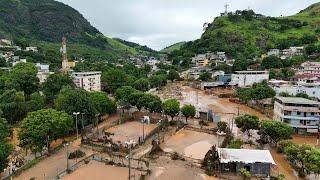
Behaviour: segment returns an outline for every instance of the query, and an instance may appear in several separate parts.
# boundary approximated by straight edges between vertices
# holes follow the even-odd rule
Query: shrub
[[[232,140],[229,145],[228,148],[235,149],[241,149],[241,146],[245,143],[240,139],[234,139],[236,140]]]
[[[86,155],[83,151],[79,150],[77,150],[69,154],[68,159],[74,159],[84,157]]]
[[[250,180],[251,178],[251,173],[244,168],[241,168],[239,171],[243,177],[244,180]]]

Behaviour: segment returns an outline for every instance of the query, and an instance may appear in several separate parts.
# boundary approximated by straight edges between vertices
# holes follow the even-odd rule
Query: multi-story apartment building
[[[313,101],[308,99],[297,97],[276,97],[276,99],[274,105],[274,119],[288,124],[294,128],[298,133],[308,132],[313,133],[317,133],[319,128],[320,116],[320,103],[316,101]]]
[[[260,83],[264,81],[265,80],[269,81],[269,72],[267,71],[236,71],[233,75],[232,73],[230,85],[236,85],[239,87],[244,87],[253,85],[255,83]]]
[[[73,82],[74,82],[77,87],[85,89],[87,91],[101,91],[101,72],[97,71],[98,72],[76,72],[72,73]]]
[[[306,62],[301,64],[301,66],[297,69],[298,73],[296,74],[308,75],[312,75],[318,77],[320,77],[320,62],[312,62],[308,61]]]

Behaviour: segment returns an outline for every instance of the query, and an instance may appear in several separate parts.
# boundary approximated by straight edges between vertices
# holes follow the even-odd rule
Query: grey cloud
[[[176,42],[193,40],[199,38],[202,33],[202,25],[206,22],[210,22],[224,10],[224,3],[230,3],[230,10],[245,9],[249,7],[259,13],[272,16],[291,15],[296,13],[313,3],[318,2],[318,0],[284,0],[280,1],[270,0],[58,0],[73,7],[78,10],[96,27],[107,36],[116,37],[146,45],[152,48],[159,50]]]

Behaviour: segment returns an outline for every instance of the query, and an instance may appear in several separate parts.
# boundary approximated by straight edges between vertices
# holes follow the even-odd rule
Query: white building
[[[21,59],[17,61],[13,61],[12,64],[13,67],[20,63],[25,63],[28,61],[25,59]]]
[[[101,72],[73,72],[72,75],[73,81],[77,87],[82,88],[88,91],[101,91]]]
[[[274,119],[288,124],[294,128],[298,133],[303,132],[317,133],[319,128],[320,116],[320,103],[316,101],[309,100],[304,98],[294,97],[276,97],[276,99],[274,105]]]
[[[237,85],[238,87],[242,87],[251,86],[255,83],[260,83],[264,81],[265,80],[269,81],[269,72],[267,71],[236,71],[231,77],[231,82],[228,84],[233,85]]]
[[[7,39],[0,39],[0,44],[3,44],[11,46],[12,45],[12,41]]]
[[[311,75],[299,75],[295,77],[296,81],[293,83],[292,83],[285,81],[279,81],[282,83],[273,83],[273,81],[269,81],[270,86],[275,90],[277,94],[279,94],[283,92],[287,93],[290,95],[295,96],[300,93],[302,93],[306,94],[310,97],[314,97],[315,98],[320,99],[320,78],[316,77],[314,77]]]
[[[26,46],[25,51],[35,52],[38,52],[38,48],[36,47],[27,47]]]
[[[52,74],[55,74],[52,72],[50,72],[50,65],[46,64],[37,63],[36,66],[38,70],[37,76],[39,80],[40,84],[41,84],[47,81],[48,77]]]

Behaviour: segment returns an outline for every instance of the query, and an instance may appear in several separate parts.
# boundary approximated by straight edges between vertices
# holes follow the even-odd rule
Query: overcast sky
[[[226,3],[230,4],[229,9],[233,11],[246,9],[249,7],[258,13],[271,16],[292,15],[307,7],[313,3],[319,2],[319,0],[241,0],[58,0],[71,6],[79,11],[90,23],[101,31],[105,35],[109,37],[117,37],[151,47],[152,48],[158,50],[180,41],[188,41],[196,39],[200,37],[202,33],[202,27],[205,22],[212,22],[214,18],[224,11],[224,6]]]

